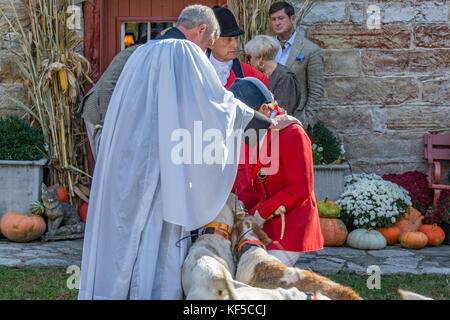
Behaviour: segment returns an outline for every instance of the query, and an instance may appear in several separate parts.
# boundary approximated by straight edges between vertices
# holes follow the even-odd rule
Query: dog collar
[[[256,240],[245,240],[247,241],[243,241],[239,246],[237,250],[237,259],[239,262],[240,257],[249,249],[252,247],[258,247],[262,248],[266,250],[266,248],[264,244],[260,241]]]
[[[231,228],[226,224],[214,222],[206,225],[202,233],[203,235],[206,234],[217,234],[221,236],[227,240],[231,240]]]

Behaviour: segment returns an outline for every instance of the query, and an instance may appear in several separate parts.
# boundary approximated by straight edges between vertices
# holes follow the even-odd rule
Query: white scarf
[[[213,54],[211,52],[210,59],[210,60],[218,75],[221,82],[223,86],[225,86],[228,80],[232,68],[233,60],[228,61],[226,62],[222,62],[214,58]]]

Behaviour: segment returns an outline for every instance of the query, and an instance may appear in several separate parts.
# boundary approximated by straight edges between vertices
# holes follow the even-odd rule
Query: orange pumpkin
[[[394,225],[400,228],[401,232],[416,231],[417,231],[422,224],[422,219],[423,221],[424,217],[419,211],[412,207],[409,207],[403,217],[400,218]]]
[[[61,186],[59,186],[57,190],[58,196],[58,201],[61,202],[68,202],[69,198],[67,191]],[[52,185],[48,187],[53,189],[54,185]]]
[[[86,222],[87,213],[88,209],[88,203],[86,203],[84,202],[80,208],[80,217],[83,222]]]
[[[409,231],[401,234],[399,238],[400,243],[402,247],[410,249],[420,249],[426,246],[428,242],[428,238],[427,237],[424,233],[417,231]]]
[[[394,226],[383,228],[379,228],[378,231],[385,237],[387,244],[388,245],[392,245],[396,244],[401,233],[401,232],[400,228],[394,225]]]
[[[10,240],[16,242],[29,242],[34,240],[38,238],[45,232],[46,228],[46,224],[44,220],[41,216],[31,214],[27,215],[15,212],[8,212],[3,215],[0,221],[0,229],[4,236]]]
[[[345,242],[347,238],[348,232],[346,227],[342,220],[335,218],[320,218],[320,225],[322,233],[324,240],[324,246],[342,246]]]
[[[445,233],[442,228],[438,226],[435,224],[425,224],[427,225],[422,225],[418,230],[426,235],[428,239],[428,244],[426,245],[433,246],[437,246],[441,245],[444,240],[445,236]]]

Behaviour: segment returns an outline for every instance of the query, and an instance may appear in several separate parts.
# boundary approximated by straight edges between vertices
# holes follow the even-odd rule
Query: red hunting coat
[[[267,76],[250,65],[246,64],[247,63],[240,62],[244,76],[247,77],[253,77],[258,79],[264,83],[268,89],[270,89],[268,80]],[[229,89],[235,80],[236,76],[233,70],[231,68],[230,74],[227,80],[227,82],[225,86],[226,89]]]
[[[258,177],[251,179],[254,165],[249,163],[249,154],[254,155],[254,150],[245,145],[245,163],[239,165],[237,177],[232,192],[237,192],[239,198],[252,216],[257,209],[262,218],[268,218],[279,206],[284,205],[286,209],[285,220],[285,231],[283,240],[280,240],[281,232],[281,217],[276,217],[265,222],[263,229],[273,241],[278,241],[280,247],[273,243],[269,246],[267,250],[282,250],[298,252],[309,252],[323,249],[324,240],[321,231],[317,206],[313,189],[314,185],[313,166],[311,142],[301,125],[294,124],[279,132],[279,168],[277,174],[269,175],[263,180]],[[269,167],[270,163],[262,161],[262,169]],[[271,158],[269,146],[267,156]]]

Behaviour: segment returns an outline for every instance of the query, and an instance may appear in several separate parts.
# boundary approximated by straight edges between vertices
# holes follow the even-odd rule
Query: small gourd
[[[32,203],[31,201],[30,208],[29,207],[31,214],[35,215],[39,215],[40,216],[44,213],[45,209],[45,208],[41,202],[37,201],[33,201]]]
[[[319,216],[322,218],[336,218],[338,217],[340,213],[340,209],[338,205],[334,202],[333,201],[329,201],[327,197],[326,196],[325,200],[321,200],[317,202],[318,212],[319,210]]]

